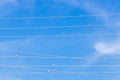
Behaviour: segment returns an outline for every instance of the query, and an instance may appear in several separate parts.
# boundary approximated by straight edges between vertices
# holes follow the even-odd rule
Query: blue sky
[[[50,28],[28,29],[14,30],[10,29],[6,30],[4,29],[0,29],[0,36],[26,36],[33,35],[31,36],[42,35],[60,35],[83,34],[115,34],[117,35],[105,36],[91,36],[63,37],[58,36],[56,37],[51,37],[29,38],[6,38],[0,37],[0,56],[13,56],[17,55],[26,56],[41,56],[41,54],[48,55],[60,56],[81,57],[88,57],[91,59],[89,60],[85,60],[63,59],[26,59],[20,58],[14,59],[4,58],[0,58],[0,64],[7,65],[18,65],[16,66],[25,65],[33,65],[31,66],[40,65],[50,65],[54,64],[59,65],[111,65],[119,65],[119,61],[113,60],[97,61],[96,59],[102,58],[105,57],[110,58],[115,57],[119,57],[120,49],[120,39],[119,34],[120,28],[119,26],[120,16],[116,15],[107,15],[103,16],[92,16],[72,18],[48,18],[20,20],[16,20],[0,19],[0,28],[13,28],[36,27],[55,27],[72,26],[89,25],[87,24],[96,25],[112,24],[114,26],[91,26],[89,29],[87,26],[79,28],[71,27],[73,28]],[[70,16],[91,15],[96,15],[96,14],[100,15],[107,14],[120,13],[119,6],[120,8],[119,0],[83,0],[0,0],[0,18],[15,18],[28,17],[51,16],[58,16],[56,15],[65,16]],[[0,80],[56,80],[81,80],[79,79],[86,80],[96,80],[100,79],[105,80],[118,80],[120,79],[119,75],[88,75],[68,74],[53,74],[49,75],[47,74],[43,75],[33,74],[0,74]],[[41,68],[37,69],[8,67],[0,67],[0,73],[5,72],[3,73],[12,72],[47,72],[48,70],[53,71],[57,71],[90,72],[119,72],[120,70],[119,68],[113,67],[94,67],[90,66],[88,67],[82,67],[60,68],[62,67],[54,68]]]

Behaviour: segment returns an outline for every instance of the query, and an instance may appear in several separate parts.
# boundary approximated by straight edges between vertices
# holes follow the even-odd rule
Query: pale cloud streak
[[[6,16],[8,15],[14,11],[18,8],[18,1],[16,0],[0,0],[0,16],[3,16],[1,17]]]
[[[96,50],[98,52],[102,54],[118,54],[119,53],[120,55],[120,40],[116,41],[110,42],[99,42],[94,45],[94,47]]]
[[[0,0],[0,6],[4,6],[6,4],[17,4],[17,0]]]

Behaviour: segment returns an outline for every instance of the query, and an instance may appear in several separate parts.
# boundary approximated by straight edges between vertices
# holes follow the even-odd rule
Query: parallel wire
[[[1,74],[29,74],[42,75],[49,74],[47,75],[54,74],[65,74],[70,75],[68,74],[72,75],[71,74],[86,75],[115,75],[120,74],[120,72],[80,72],[68,71],[54,70],[56,71],[52,70],[49,70],[45,69],[49,72],[4,72],[0,73]],[[120,67],[120,65],[70,65],[72,66],[68,65],[62,65],[60,66],[59,64],[59,67],[73,67],[71,68],[75,67],[79,67],[77,66],[82,67],[91,67],[89,66],[96,67]],[[20,68],[34,69],[41,69],[42,66],[42,68],[45,67],[43,68],[48,67],[48,65],[44,65],[39,67],[39,66],[34,67],[36,66],[33,67],[33,65],[29,66],[31,65],[27,66],[23,65],[25,66],[18,66],[6,65],[8,66],[4,65],[0,65],[3,67],[7,67]],[[57,67],[53,65],[53,66],[50,67],[55,68]]]
[[[120,72],[75,72],[71,71],[67,72],[62,71],[58,72],[48,71],[50,72],[0,72],[0,74],[30,74],[41,75],[50,74],[48,75],[53,74],[72,74],[85,75],[115,75],[120,74]]]
[[[0,27],[1,30],[19,30],[32,29],[43,29],[41,28],[45,29],[49,29],[52,28],[56,29],[65,28],[84,28],[88,27],[86,28],[90,27],[91,28],[103,26],[120,26],[120,25],[114,24],[95,24],[97,25],[87,24],[89,25],[85,25],[71,26],[57,26],[51,27],[53,26],[46,27],[40,26],[42,27],[28,27],[14,28],[15,27],[7,28],[2,28]]]
[[[106,75],[113,74],[120,74],[120,72],[51,72],[49,73],[56,74],[83,74],[87,75],[92,74],[99,74],[97,75],[104,74],[108,74]],[[6,73],[0,73],[1,74],[50,74],[47,72],[8,72]],[[41,28],[57,28],[55,27],[28,27],[26,28],[0,28],[1,29],[26,29]],[[82,15],[80,16],[62,16],[59,18],[71,18],[80,17],[84,17],[82,16],[86,17],[88,15],[84,16],[86,15]],[[36,19],[36,17],[30,17],[28,18],[7,18],[10,19]],[[75,66],[73,67],[78,67],[83,66],[81,67],[85,66],[83,67],[88,66],[90,65],[71,65],[71,67]],[[40,18],[56,18],[56,16],[54,17],[37,17],[37,19]],[[35,58],[37,57],[23,56],[23,58]],[[64,28],[70,28],[73,26],[63,26],[65,27],[61,27]],[[105,66],[107,65],[94,65],[96,67]],[[1,58],[5,57],[12,58],[12,56],[4,56]],[[17,66],[7,65],[10,67],[19,67]],[[68,67],[65,65],[61,65],[61,67],[66,67],[64,66]],[[120,65],[115,65],[115,67],[120,67]],[[73,27],[78,27],[79,29],[79,26],[75,26]],[[77,57],[76,58],[74,57],[70,57],[76,59]],[[95,15],[93,16],[97,16],[99,15]],[[0,19],[4,19],[2,18],[0,18]],[[21,58],[21,56],[18,57]],[[68,57],[63,57],[66,58]],[[99,24],[98,26],[100,26]],[[2,35],[1,37],[3,37]],[[61,58],[63,58],[62,56]],[[22,65],[21,67],[23,67]]]
[[[120,65],[54,65],[56,64],[50,65],[2,65],[1,63],[0,67],[6,67],[19,68],[29,68],[33,69],[38,68],[63,68],[70,67],[71,68],[76,67],[74,68],[81,67],[113,67],[111,68],[116,67],[114,68],[118,67],[119,69]]]
[[[64,34],[60,35],[62,34],[54,35],[31,35],[17,36],[0,36],[0,38],[35,38],[48,37],[81,37],[81,36],[85,37],[92,36],[90,37],[103,36],[116,36],[120,35],[120,33],[114,33],[108,34],[110,33],[105,33],[103,34]]]
[[[40,53],[27,51],[19,50],[14,49],[13,51],[13,49],[1,48],[0,49],[0,50],[12,52],[14,52],[18,53],[18,54],[16,54],[12,56],[0,56],[0,58],[27,58],[31,59],[29,58],[33,59],[37,58],[38,59],[80,59],[84,60],[84,59],[88,60],[92,58],[88,57],[80,57],[76,56],[78,57],[72,56],[61,56],[60,54],[60,56],[48,54],[44,54]],[[95,60],[119,60],[120,58],[118,57],[113,57],[111,58],[100,58]],[[24,56],[18,55],[20,54],[19,53],[30,54],[36,55],[38,56]]]
[[[112,13],[110,14],[99,14],[89,15],[85,15],[71,16],[64,16],[60,15],[54,16],[43,16],[29,17],[13,17],[15,18],[11,17],[13,18],[9,17],[0,17],[1,20],[24,20],[37,19],[43,19],[56,18],[76,18],[85,17],[89,17],[102,16],[120,16],[120,13]]]
[[[76,57],[62,56],[57,56],[59,57],[55,56],[22,56],[16,55],[18,56],[0,56],[0,58],[17,58],[15,59],[19,58],[17,59],[22,58],[28,59],[26,58],[31,59],[76,59],[87,60],[91,60],[91,57]],[[120,60],[120,58],[115,57],[113,58],[101,58],[95,60]]]
[[[0,49],[1,50],[13,52],[17,52],[19,54],[17,54],[14,56],[0,56],[0,58],[6,58],[13,59],[11,58],[15,59],[19,59],[23,58],[28,59],[26,58],[31,59],[70,59],[77,60],[79,59],[84,60],[90,60],[90,57],[76,57],[70,56],[72,57],[68,56],[63,56],[59,55],[61,56],[56,55],[46,54],[42,54],[40,53],[27,51],[17,50],[13,49],[15,50],[11,49],[1,48]],[[110,60],[119,60],[119,58],[100,58],[95,60],[98,60],[96,61]],[[19,53],[30,54],[34,55],[38,55],[36,56],[20,56]]]
[[[108,74],[106,75],[113,74],[120,74],[120,72],[51,72],[51,74],[86,74],[84,75],[89,74],[87,75],[92,74],[99,74],[97,75],[104,74]],[[104,14],[102,15],[87,15],[73,16],[59,16],[59,18],[76,18],[81,17],[96,16],[107,16],[120,15],[120,14]],[[0,36],[1,37],[8,37],[6,38],[11,37],[41,37],[46,36],[51,37],[49,36],[53,37],[60,36],[83,36],[83,34],[78,34],[76,35],[53,35],[51,36],[51,35],[47,35],[33,36]],[[69,59],[67,58],[76,59],[83,59],[83,57],[41,57],[31,56],[33,57],[29,56],[19,56],[17,58],[65,58]],[[48,74],[48,72],[7,72],[5,73],[0,73],[1,74]],[[48,18],[58,18],[58,16],[51,16],[49,17],[32,17],[18,18],[0,18],[1,19],[33,19]],[[84,36],[90,35],[93,36],[97,36],[99,35],[102,36],[100,35],[104,36],[102,35],[106,36],[113,35],[117,35],[115,34],[84,34]],[[1,29],[32,29],[33,27],[28,27],[30,28],[0,28]],[[0,58],[15,58],[17,57],[15,56],[0,56]],[[93,65],[97,67],[102,66],[102,67],[107,65]],[[75,65],[71,65],[71,67],[75,66],[73,67],[79,67],[80,65]],[[120,67],[120,65],[114,65],[114,67]],[[63,28],[69,27],[73,27],[71,26],[64,26]],[[61,67],[66,67],[64,66],[68,67],[65,65],[61,65]],[[90,65],[82,65],[80,66],[85,66],[83,67],[88,66]],[[101,25],[96,25],[97,26],[103,26]],[[34,27],[35,28],[40,28],[40,27]],[[57,28],[55,27],[51,27],[52,28]],[[50,27],[46,27],[46,28],[50,28]],[[96,26],[94,25],[92,25],[92,26]],[[80,26],[75,26],[78,27]],[[116,34],[119,35],[120,35],[120,34]],[[42,28],[43,28],[42,26],[41,29]],[[108,66],[110,66],[109,64]]]
[[[40,68],[36,67],[32,67],[31,65],[31,67],[26,65],[22,66],[24,65],[17,66],[19,65],[0,65],[0,67],[5,68],[3,67],[8,68],[16,68],[29,69],[37,69],[41,70],[39,69],[44,70],[48,70],[43,68],[45,67],[38,67]]]

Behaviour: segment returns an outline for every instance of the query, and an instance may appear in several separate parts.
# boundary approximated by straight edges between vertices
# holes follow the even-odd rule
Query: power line
[[[10,52],[14,52],[18,53],[18,54],[17,54],[13,56],[0,56],[0,58],[34,58],[47,59],[84,59],[88,60],[92,58],[89,57],[78,57],[68,56],[64,56],[58,55],[60,56],[56,55],[46,54],[34,52],[27,51],[19,50],[13,49],[15,50],[12,49],[0,48],[0,50],[9,51]],[[116,57],[114,58],[100,58],[95,60],[107,60],[105,59],[110,60],[118,60],[120,59]],[[19,53],[30,54],[36,55],[38,56],[24,56],[18,55],[20,54]]]
[[[81,37],[79,36],[84,37],[92,36],[90,37],[103,36],[115,36],[120,35],[120,33],[113,33],[111,34],[105,33],[103,34],[64,34],[60,35],[62,34],[54,35],[35,35],[21,36],[0,36],[0,38],[35,38],[48,37]]]
[[[90,57],[76,57],[70,56],[72,57],[68,56],[60,56],[56,55],[46,54],[34,52],[27,51],[19,50],[13,49],[15,50],[12,49],[0,48],[0,50],[8,51],[13,52],[20,53],[29,54],[38,55],[36,56],[22,56],[18,54],[17,54],[14,56],[0,56],[0,58],[35,58],[48,59],[48,58],[51,59],[90,59]],[[116,58],[100,58],[96,60],[107,60],[105,59],[110,60],[111,59],[112,60],[116,60],[114,59],[118,60],[120,58],[114,57]]]
[[[117,68],[118,67],[119,69],[120,65],[58,65],[52,64],[54,65],[0,65],[0,67],[6,67],[19,68],[29,68],[33,69],[40,68],[69,68],[67,67],[72,68],[73,68],[76,67],[74,68],[81,67],[110,67],[115,68],[113,67]]]
[[[4,68],[2,67],[9,68],[16,68],[29,69],[37,69],[41,70],[39,69],[44,70],[48,70],[43,68],[45,67],[38,67],[40,68],[36,67],[34,67],[30,66],[32,67],[25,65],[18,65],[20,66],[16,65],[0,65],[0,67]]]
[[[16,17],[12,18],[14,17],[10,18],[12,17],[1,17],[0,19],[3,20],[24,20],[37,19],[43,19],[56,18],[74,18],[87,17],[91,17],[104,16],[120,16],[120,13],[113,13],[109,14],[99,14],[89,15],[85,15],[71,16],[61,16],[63,15],[55,16],[43,16],[29,17]]]
[[[18,72],[13,73],[9,72],[10,73],[2,73],[5,74],[77,74],[84,75],[82,74],[89,75],[102,75],[102,74],[106,75],[110,75],[111,74],[111,75],[116,74],[120,74],[120,73],[114,72],[109,72],[111,73],[108,72],[102,72],[104,73],[100,72],[75,72],[71,71],[73,72],[68,71],[64,71],[64,72],[60,70],[52,70],[52,71],[47,69],[46,68],[53,68],[53,69],[56,68],[76,68],[81,67],[79,68],[86,67],[97,67],[95,68],[107,67],[112,68],[110,67],[115,68],[119,68],[120,66],[120,65],[58,65],[52,64],[54,65],[35,65],[37,66],[31,65],[0,65],[0,67],[5,67],[14,68],[18,68],[33,69],[39,69],[43,70],[42,68],[45,68],[44,70],[47,71],[46,70],[49,72],[32,72],[33,73],[29,72],[24,72],[16,73]],[[0,74],[2,74],[1,72]]]
[[[31,29],[43,29],[41,28],[46,29],[54,28],[53,29],[67,28],[84,28],[88,27],[86,28],[90,27],[91,28],[103,26],[120,26],[120,25],[114,24],[95,24],[97,25],[87,24],[89,25],[85,25],[71,26],[57,26],[51,27],[53,26],[46,27],[40,26],[42,27],[25,27],[21,28],[23,27],[19,28],[13,28],[15,27],[7,28],[1,28],[0,26],[0,29],[5,30],[18,30]]]
[[[65,56],[62,57],[58,57],[60,56],[56,57],[52,56],[54,57],[51,56],[51,57],[37,56],[0,56],[0,58],[35,58],[48,59],[48,58],[51,59],[90,59],[87,57],[63,57]]]
[[[80,59],[85,60],[83,59],[87,60],[90,60],[92,58],[90,57],[76,57],[62,56],[57,56],[59,57],[55,56],[22,56],[16,55],[18,56],[0,56],[0,58],[22,58],[35,59]],[[100,58],[95,60],[119,60],[120,58],[116,58],[118,57],[114,58]]]
[[[120,74],[120,72],[72,72],[74,71],[68,72],[57,72],[49,71],[47,72],[0,72],[0,74],[33,74],[38,75],[36,74],[40,75],[51,74],[72,74],[85,75],[115,75]]]

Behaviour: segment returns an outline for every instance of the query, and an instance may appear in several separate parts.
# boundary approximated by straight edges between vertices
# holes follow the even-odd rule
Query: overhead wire
[[[56,64],[48,65],[6,65],[0,64],[0,67],[5,67],[18,68],[28,68],[32,69],[45,68],[69,68],[67,67],[71,68],[75,68],[73,67],[77,68],[81,67],[79,68],[84,67],[99,67],[97,68],[104,67],[108,67],[117,68],[118,67],[119,69],[120,65],[54,65]]]
[[[48,75],[53,74],[65,74],[63,75],[67,74],[65,75],[71,75],[75,74],[76,76],[76,74],[81,75],[115,75],[120,74],[120,72],[75,72],[71,71],[67,72],[61,71],[56,72],[52,71],[47,71],[49,72],[0,72],[0,74],[15,74],[13,75],[18,74],[31,74],[40,75],[44,75],[48,74],[46,75],[50,74]]]
[[[48,70],[43,67],[38,67],[40,68],[36,67],[34,67],[30,66],[32,67],[25,65],[0,65],[0,68],[18,68],[22,69],[20,68],[25,69],[35,69],[44,70]]]
[[[17,59],[23,58],[28,59],[26,58],[31,59],[76,59],[87,60],[91,60],[91,57],[80,57],[66,56],[22,56],[19,55],[15,56],[0,56],[0,58],[17,58],[15,59],[19,58]],[[119,60],[120,58],[115,57],[113,58],[99,58],[95,60]]]
[[[10,36],[12,35],[8,36],[0,36],[0,38],[35,38],[48,37],[86,37],[90,36],[91,37],[102,36],[100,37],[105,36],[116,36],[120,35],[120,33],[114,33],[108,34],[110,33],[103,33],[105,34],[101,33],[103,34],[65,34],[51,35],[31,35],[17,36]]]
[[[39,59],[86,59],[89,60],[90,59],[90,57],[79,57],[77,56],[76,58],[75,56],[60,56],[60,55],[59,56],[58,55],[44,54],[43,53],[31,52],[31,51],[17,50],[17,49],[12,50],[14,49],[0,48],[0,50],[3,50],[3,51],[16,52],[17,54],[13,55],[13,56],[0,56],[0,58],[39,58]],[[106,60],[107,59],[107,60],[110,60],[111,59],[111,60],[114,60],[114,59],[117,60],[120,59],[120,58],[117,57],[112,57],[112,58],[100,58],[98,60]],[[24,54],[32,54],[32,56],[21,56],[21,54],[18,53],[24,53]],[[35,55],[37,55],[36,57]],[[34,56],[33,55],[34,55]]]
[[[7,72],[3,73],[5,72],[0,72],[0,74],[77,74],[82,75],[80,74],[85,75],[107,75],[120,74],[120,72],[75,72],[71,71],[67,72],[60,71],[62,72],[55,72],[49,71],[47,72]],[[10,38],[14,37],[12,38],[19,37],[17,38],[32,37],[38,37],[36,38],[41,37],[66,37],[81,36],[107,36],[116,35],[120,35],[120,34],[71,34],[73,35],[69,34],[71,35],[47,35],[31,36],[0,36],[2,38]],[[0,65],[0,66],[15,67],[29,68],[32,67],[86,67],[90,66],[99,67],[120,67],[120,65],[46,65],[34,66],[30,65],[32,66],[23,65],[25,66],[19,66],[13,65],[15,66],[9,65]],[[1,20],[4,19],[16,20],[17,18],[17,20],[22,19],[20,20],[29,19],[38,19],[47,18],[45,19],[52,18],[77,18],[82,17],[97,16],[107,16],[120,15],[120,12],[118,15],[118,13],[116,14],[110,14],[94,15],[88,15],[72,16],[52,16],[46,17],[48,16],[42,17],[31,17],[15,18],[0,18]],[[89,58],[83,57],[53,57],[55,56],[51,57],[47,57],[31,56],[21,56],[17,55],[19,56],[0,56],[0,58],[54,58],[58,59],[56,58],[67,59],[87,59]],[[19,29],[33,29],[46,28],[44,29],[53,28],[75,28],[84,27],[88,27],[89,25],[81,25],[77,26],[70,26],[54,27],[32,27],[16,28],[0,28],[1,29],[5,29],[9,30],[13,29],[17,30],[16,29],[18,30]],[[91,26],[114,26],[116,25],[90,25]],[[15,52],[20,52],[16,50],[15,50]],[[27,53],[23,51],[21,51],[24,53]],[[52,55],[48,55],[46,56],[50,56]],[[26,52],[29,53],[31,52]],[[41,54],[44,55],[46,54]],[[102,58],[101,60],[103,60]],[[18,78],[17,80],[19,80]]]
[[[31,74],[40,75],[44,75],[48,74],[46,75],[55,74],[63,74],[66,75],[64,74],[68,75],[72,75],[70,74],[75,75],[73,74],[77,75],[75,74],[80,75],[117,75],[118,74],[119,76],[120,72],[80,72],[76,71],[78,72],[72,71],[63,71],[59,70],[55,71],[53,70],[49,70],[46,72],[47,71],[43,72],[39,72],[41,71],[35,72],[1,72],[0,74],[15,74],[13,75],[18,74]],[[92,65],[94,67],[120,67],[120,65]],[[9,67],[20,68],[28,68],[29,70],[30,66],[31,65],[24,67],[26,66],[18,66],[20,67],[16,66],[8,65],[9,66],[4,65],[0,65],[3,66]],[[81,65],[81,67],[86,67],[91,66],[91,65]],[[70,65],[61,65],[60,68],[62,66],[63,67],[67,67]],[[34,67],[34,69],[38,69],[38,67]],[[72,65],[69,67],[75,66],[76,66],[76,65]],[[47,68],[47,65],[42,65],[45,67],[46,66]],[[53,67],[55,68],[54,64]],[[33,66],[32,64],[31,66]],[[79,65],[77,65],[77,66],[78,66]]]
[[[88,17],[92,16],[90,17],[101,16],[120,16],[120,13],[110,13],[108,14],[97,14],[89,15],[85,15],[71,16],[64,16],[60,15],[54,16],[42,16],[30,17],[32,16],[28,17],[13,17],[15,18],[11,17],[13,18],[9,17],[0,17],[1,20],[24,20],[37,19],[43,19],[56,18],[77,18],[84,17]]]
[[[85,27],[89,28],[87,27],[96,28],[102,26],[120,26],[120,25],[114,24],[87,24],[85,25],[70,26],[51,26],[45,27],[41,26],[37,27],[33,26],[34,27],[20,27],[22,28],[9,27],[4,28],[0,27],[1,30],[20,30],[33,29],[49,29],[53,28],[54,29],[67,28],[87,28]]]
[[[0,50],[12,52],[16,52],[16,54],[12,56],[0,56],[0,58],[4,58],[15,59],[22,59],[23,58],[28,59],[26,58],[31,59],[67,59],[80,60],[78,59],[83,60],[90,60],[90,57],[80,57],[76,56],[78,57],[72,56],[64,56],[58,55],[60,56],[56,55],[46,54],[34,52],[27,51],[19,50],[14,49],[13,51],[13,49],[1,48],[0,49]],[[114,58],[100,58],[96,59],[97,61],[110,60],[118,60],[120,59],[116,57]],[[22,56],[20,56],[22,55],[18,53],[31,54],[35,56]],[[34,55],[38,55],[36,56]]]

